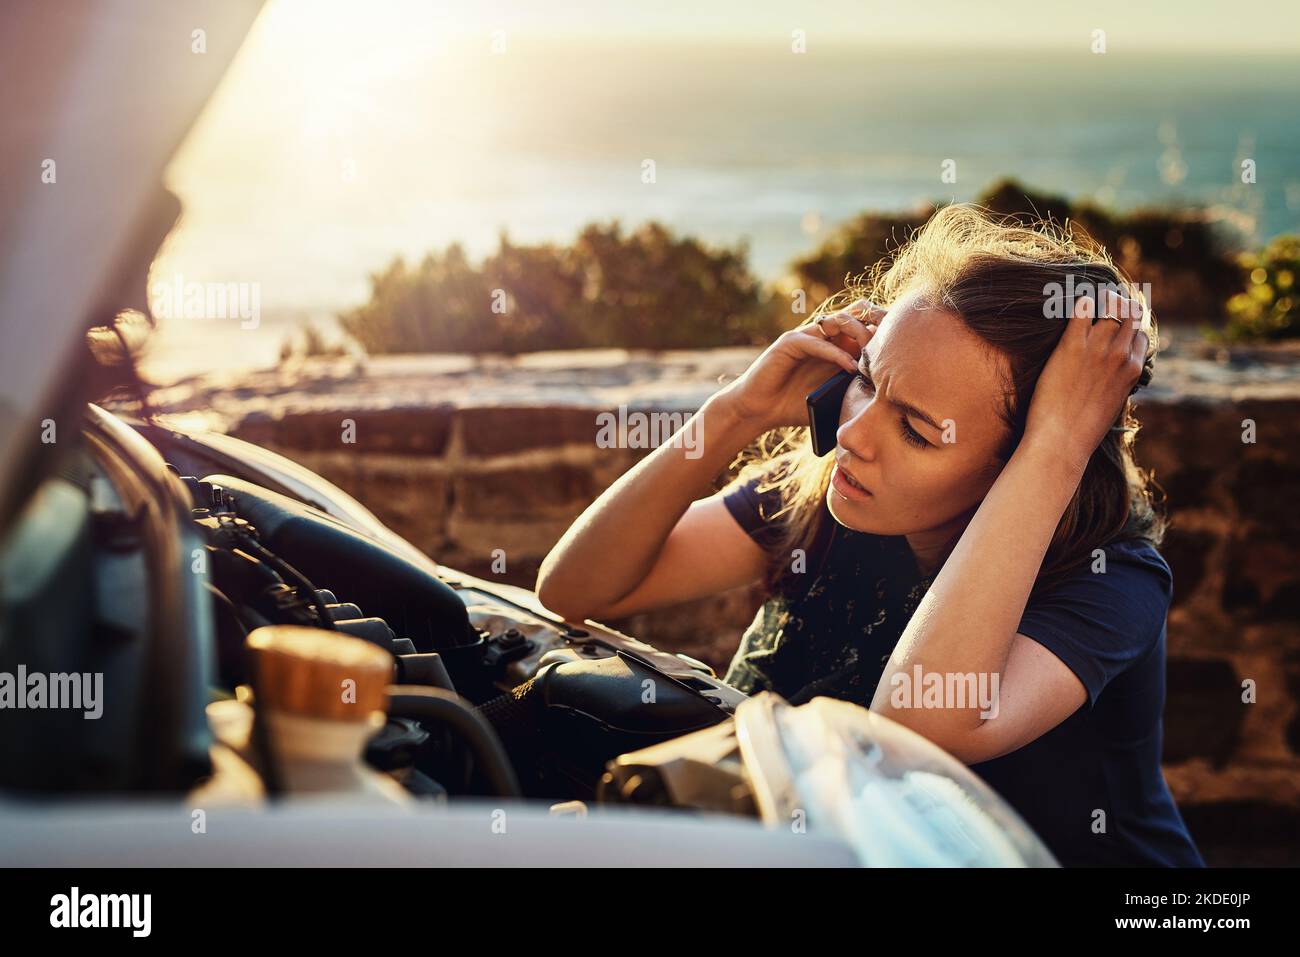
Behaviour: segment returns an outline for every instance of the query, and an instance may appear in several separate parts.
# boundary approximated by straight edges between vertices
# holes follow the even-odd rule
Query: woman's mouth
[[[873,494],[869,492],[854,480],[836,464],[833,470],[831,478],[832,486],[838,494],[851,501],[868,501]]]

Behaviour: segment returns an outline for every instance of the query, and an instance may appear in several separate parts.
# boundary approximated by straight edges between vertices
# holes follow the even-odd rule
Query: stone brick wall
[[[1166,775],[1191,828],[1217,863],[1298,863],[1300,857],[1300,547],[1300,399],[1254,395],[1233,401],[1207,402],[1185,396],[1171,402],[1144,402],[1138,448],[1142,465],[1152,467],[1168,495],[1171,526],[1162,550],[1174,573],[1175,591],[1168,621],[1168,685],[1165,724]],[[1244,420],[1256,423],[1256,443],[1242,442]],[[1253,682],[1255,703],[1243,703],[1246,682]]]
[[[647,451],[596,447],[597,413],[624,405],[645,411],[692,411],[727,377],[741,373],[757,350],[732,349],[647,356],[616,351],[548,354],[499,361],[445,356],[323,361],[220,380],[194,380],[163,391],[157,398],[175,412],[201,410],[216,426],[285,454],[344,488],[437,561],[482,577],[532,588],[541,559],[576,516]],[[1161,358],[1156,383],[1141,396],[1139,458],[1167,492],[1171,525],[1163,551],[1174,572],[1175,592],[1168,625],[1168,697],[1165,726],[1166,776],[1208,861],[1220,864],[1300,863],[1300,383],[1300,351],[1290,349],[1219,352],[1176,342]],[[721,672],[762,597],[747,587],[684,606],[609,624],[663,648],[701,657]],[[345,418],[354,424],[354,444],[341,441]],[[1255,703],[1243,702],[1244,682],[1253,682]]]

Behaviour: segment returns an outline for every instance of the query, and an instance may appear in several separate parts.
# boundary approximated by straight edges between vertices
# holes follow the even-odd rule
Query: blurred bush
[[[678,238],[656,221],[645,224],[626,236],[617,223],[587,225],[571,246],[513,244],[503,234],[497,250],[479,266],[471,265],[459,244],[429,255],[414,268],[399,259],[373,277],[370,302],[339,317],[343,328],[369,352],[501,352],[511,354],[538,350],[612,346],[651,349],[686,348],[767,343],[776,333],[761,285],[747,267],[747,247],[713,249],[692,238]]]
[[[810,309],[824,299],[844,288],[848,279],[861,275],[904,243],[912,232],[924,224],[934,212],[936,207],[928,205],[910,214],[894,215],[864,213],[835,229],[819,247],[808,255],[795,260],[790,266],[790,275],[781,283],[787,293],[801,289],[806,295]]]
[[[329,341],[316,325],[310,322],[300,323],[299,328],[282,341],[279,358],[282,362],[299,357],[339,357],[347,354],[347,348],[343,343]]]
[[[900,214],[864,213],[834,229],[815,251],[792,262],[786,275],[768,289],[748,270],[746,244],[715,249],[650,221],[625,236],[618,223],[588,225],[571,245],[517,246],[502,234],[497,251],[475,266],[456,243],[410,267],[399,258],[371,279],[371,300],[340,317],[342,327],[366,352],[519,352],[590,347],[661,349],[766,344],[830,296],[886,258],[934,213],[935,205]],[[1012,180],[1000,180],[975,201],[999,214],[1080,227],[1101,243],[1136,282],[1149,284],[1153,308],[1163,324],[1199,324],[1211,330],[1222,329],[1232,300],[1232,334],[1243,338],[1291,334],[1295,248],[1277,242],[1247,269],[1265,277],[1242,294],[1241,241],[1196,209],[1141,208],[1120,214],[1095,204],[1032,191]]]
[[[1275,238],[1262,252],[1242,254],[1239,261],[1246,278],[1246,290],[1231,297],[1227,304],[1229,320],[1222,337],[1230,341],[1282,339],[1300,336],[1300,294],[1297,289],[1297,280],[1300,276],[1300,236],[1285,235]]]
[[[1088,201],[1072,202],[1062,197],[1028,190],[1014,180],[1000,180],[974,201],[996,213],[1027,221],[1043,220],[1080,227],[1103,245],[1136,282],[1150,284],[1153,310],[1163,324],[1222,323],[1227,298],[1241,289],[1236,240],[1199,211],[1143,208],[1119,215]],[[807,290],[810,300],[817,301],[842,288],[846,277],[860,275],[889,255],[932,215],[936,207],[929,204],[908,215],[862,214],[833,232],[814,253],[795,262],[787,284]]]

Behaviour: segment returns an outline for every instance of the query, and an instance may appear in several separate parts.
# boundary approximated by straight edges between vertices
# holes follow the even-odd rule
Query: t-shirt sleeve
[[[1105,570],[1093,571],[1093,561],[1070,579],[1029,600],[1017,631],[1047,648],[1077,675],[1087,690],[1089,706],[1093,706],[1108,683],[1146,655],[1158,640],[1164,627],[1172,591],[1172,575],[1162,556],[1148,543],[1121,543],[1105,547]]]
[[[779,474],[780,461],[759,473],[745,480],[733,483],[723,494],[723,502],[730,513],[744,531],[759,545],[766,550],[774,548],[781,536],[780,520],[774,517],[781,507],[781,489],[770,488],[760,491],[760,487]]]

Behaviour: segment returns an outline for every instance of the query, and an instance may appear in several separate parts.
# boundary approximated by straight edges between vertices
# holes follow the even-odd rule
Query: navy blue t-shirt
[[[1060,584],[1030,597],[1017,630],[1050,650],[1080,678],[1088,700],[1066,720],[1019,750],[970,767],[1019,812],[1064,865],[1204,866],[1173,800],[1161,771],[1162,718],[1165,696],[1165,622],[1172,589],[1172,572],[1158,551],[1145,540],[1132,539],[1104,545],[1105,571],[1093,572],[1091,563]],[[757,613],[728,669],[726,680],[747,694],[769,689],[798,704],[822,694],[869,706],[896,642],[938,571],[922,576],[904,537],[874,535],[848,529],[829,519],[827,537],[808,559],[808,587],[795,596],[773,595]],[[757,492],[758,478],[734,485],[723,497],[729,511],[758,544],[769,550],[776,541],[778,492]]]

